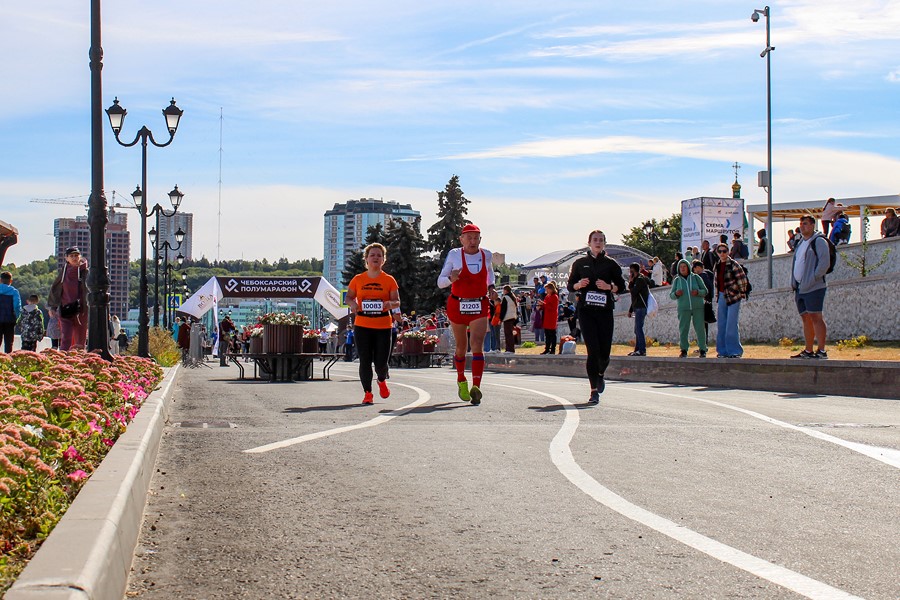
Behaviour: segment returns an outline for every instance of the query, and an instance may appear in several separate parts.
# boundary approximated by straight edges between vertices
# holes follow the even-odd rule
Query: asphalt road
[[[599,407],[588,406],[585,379],[485,374],[483,404],[477,408],[455,399],[455,375],[448,369],[393,370],[390,398],[364,407],[354,364],[339,363],[332,371],[333,380],[285,384],[236,381],[236,367],[184,371],[176,385],[172,422],[165,432],[127,595],[143,599],[284,598],[840,598],[899,599],[900,584],[900,402],[611,382]]]

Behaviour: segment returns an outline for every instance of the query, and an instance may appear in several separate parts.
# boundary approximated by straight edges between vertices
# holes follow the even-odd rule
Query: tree
[[[430,312],[445,304],[448,292],[436,287],[436,282],[445,260],[451,249],[459,246],[459,237],[464,226],[470,222],[466,217],[469,200],[465,198],[457,175],[453,175],[443,190],[438,192],[438,220],[428,230],[427,249],[437,254],[423,261],[419,302],[419,309]]]
[[[368,227],[366,237],[363,246],[349,256],[346,262],[345,267],[342,271],[342,280],[345,288],[355,276],[367,269],[362,251],[367,245],[374,243],[380,243],[384,244],[384,229],[382,223],[378,223]]]
[[[392,219],[388,224],[385,231],[385,244],[387,248],[387,261],[384,270],[393,276],[397,282],[400,291],[401,305],[401,311],[410,312],[418,307],[418,298],[421,292],[427,289],[427,281],[423,286],[422,271],[423,264],[422,255],[425,245],[425,241],[419,230],[420,225],[418,220],[413,224],[401,219]]]
[[[649,237],[644,231],[645,222],[636,227],[632,227],[630,232],[622,236],[622,244],[646,253],[651,256],[658,256],[666,267],[675,261],[675,252],[680,251],[681,245],[681,213],[676,213],[660,222],[655,219],[648,220],[652,227],[652,232]],[[664,225],[668,225],[668,235],[664,235],[663,230]],[[652,237],[653,233],[658,237],[654,248]]]
[[[861,277],[866,277],[873,271],[883,265],[888,259],[891,249],[885,248],[879,260],[873,264],[868,258],[869,245],[867,240],[869,231],[869,211],[868,207],[863,207],[863,229],[861,233],[861,240],[860,253],[851,254],[847,252],[840,252],[840,255],[849,266],[860,273]]]

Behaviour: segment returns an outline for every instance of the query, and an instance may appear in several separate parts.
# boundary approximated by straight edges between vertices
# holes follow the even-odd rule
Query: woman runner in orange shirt
[[[386,381],[388,377],[388,361],[391,349],[392,313],[400,313],[399,289],[396,280],[390,275],[381,271],[386,259],[386,249],[382,244],[372,243],[363,250],[367,271],[355,276],[349,284],[346,300],[354,317],[354,339],[360,363],[359,368],[360,381],[364,390],[363,404],[373,404],[372,382],[373,374],[373,362],[381,398],[388,398],[390,394]]]

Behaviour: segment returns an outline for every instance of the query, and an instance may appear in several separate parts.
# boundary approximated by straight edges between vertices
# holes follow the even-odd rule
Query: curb
[[[120,600],[124,598],[134,550],[140,531],[150,481],[168,414],[167,400],[180,365],[176,365],[166,373],[158,389],[151,393],[132,422],[79,493],[72,504],[16,581],[4,596],[4,600],[89,600]]]

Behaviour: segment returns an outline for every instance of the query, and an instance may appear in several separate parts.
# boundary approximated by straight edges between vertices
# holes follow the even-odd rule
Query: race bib
[[[585,304],[590,306],[601,307],[606,307],[608,297],[606,293],[602,292],[592,291],[588,291],[585,296]]]
[[[482,303],[481,299],[461,299],[459,309],[461,314],[469,315],[480,314],[482,311]]]
[[[382,300],[363,300],[361,303],[361,311],[363,315],[375,315],[380,316],[384,311],[384,304]]]

